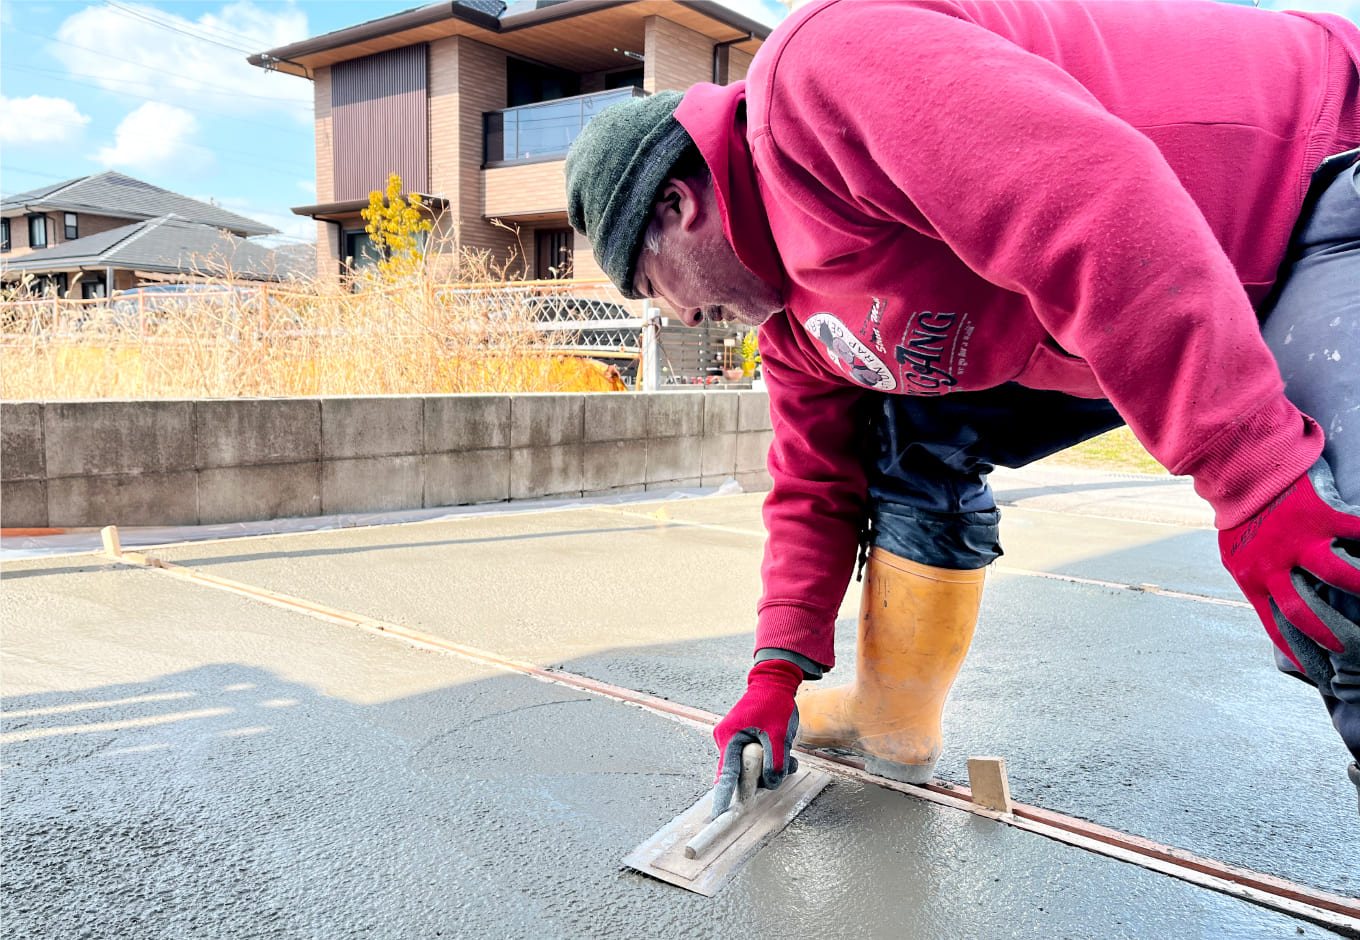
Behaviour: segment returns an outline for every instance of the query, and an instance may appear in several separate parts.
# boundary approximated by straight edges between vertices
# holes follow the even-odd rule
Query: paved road
[[[703,793],[712,758],[706,734],[648,712],[94,557],[9,562],[3,577],[5,866],[0,877],[6,936],[175,937],[731,936],[998,937],[1318,937],[1324,929],[976,817],[839,779],[714,901],[621,870],[620,857]],[[1007,555],[991,575],[973,653],[951,699],[941,777],[962,781],[967,754],[1006,755],[1015,798],[1344,894],[1360,895],[1360,827],[1340,745],[1308,688],[1275,675],[1251,611],[1212,601],[1234,597],[1206,529],[1012,507],[1005,514]],[[720,712],[739,694],[748,657],[761,542],[758,496],[737,496],[659,504],[484,517],[186,545],[156,553],[184,565]],[[848,680],[855,598],[848,596],[837,640],[844,664],[827,681]],[[1118,586],[1147,583],[1197,596],[1180,597]]]

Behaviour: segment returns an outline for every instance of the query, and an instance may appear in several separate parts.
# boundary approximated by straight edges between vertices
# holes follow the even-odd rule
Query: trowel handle
[[[741,755],[741,767],[736,797],[739,804],[747,804],[754,796],[761,778],[763,767],[763,749],[760,743],[752,742],[744,746]]]
[[[684,856],[688,859],[695,859],[702,855],[720,838],[728,832],[751,806],[763,769],[763,747],[758,743],[752,742],[744,746],[741,755],[741,765],[737,791],[729,809],[711,822],[688,842],[684,849]]]

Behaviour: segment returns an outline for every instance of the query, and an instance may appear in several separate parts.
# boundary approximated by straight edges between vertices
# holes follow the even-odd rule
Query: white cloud
[[[290,4],[268,12],[247,1],[229,4],[190,20],[154,6],[131,3],[87,7],[63,21],[50,51],[72,71],[88,77],[109,90],[141,95],[165,103],[231,115],[251,116],[280,111],[302,122],[311,121],[312,83],[299,77],[269,72],[247,64],[245,56],[307,37],[306,14]],[[109,57],[90,50],[108,50]]]
[[[316,184],[314,180],[299,180],[297,183],[298,188],[315,199],[316,193]]]
[[[270,245],[286,243],[315,242],[317,238],[317,222],[309,217],[298,216],[289,212],[286,207],[275,206],[258,211],[250,199],[228,197],[212,199],[216,204],[227,210],[257,221],[279,230],[279,235],[258,237],[262,243]],[[196,195],[192,197],[206,203],[212,197]]]
[[[789,7],[777,0],[718,0],[721,4],[734,12],[772,28],[782,21],[790,12]],[[795,6],[800,6],[809,0],[796,0]]]
[[[212,152],[193,142],[199,124],[192,114],[182,109],[155,102],[148,102],[128,114],[117,127],[113,144],[101,148],[93,157],[105,166],[155,173],[173,172],[180,176],[204,175],[215,167],[215,158]]]
[[[247,215],[280,231],[278,236],[262,236],[262,240],[267,244],[300,243],[315,243],[317,239],[317,224],[314,219],[290,214],[282,214],[270,212],[254,212]]]
[[[0,95],[0,144],[7,146],[45,145],[69,143],[79,138],[91,118],[81,113],[73,102],[66,99],[35,95],[24,98],[10,98]]]

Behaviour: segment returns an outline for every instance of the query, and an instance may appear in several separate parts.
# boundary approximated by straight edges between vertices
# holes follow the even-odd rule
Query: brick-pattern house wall
[[[577,232],[574,240],[573,251],[573,278],[578,279],[599,279],[606,278],[606,274],[595,260],[591,243]]]
[[[753,59],[753,55],[734,48],[728,47],[727,84],[746,79],[750,65]]]
[[[483,113],[506,107],[506,53],[465,37],[459,37],[459,130],[460,140],[459,191],[457,203],[451,203],[461,218],[460,245],[466,249],[490,251],[498,261],[504,262],[517,247],[515,236],[483,219],[484,187],[482,164],[484,141]]]
[[[456,36],[429,43],[428,99],[430,192],[449,198],[451,208],[438,219],[428,244],[448,250],[428,256],[438,279],[455,279],[453,249],[456,233],[461,227],[458,223],[456,207],[458,203],[459,185],[459,42]]]
[[[137,220],[79,213],[77,221],[78,229],[78,237],[82,238],[134,224]],[[59,234],[64,236],[64,224]]]
[[[713,81],[713,50],[715,41],[660,16],[651,16],[646,19],[645,38],[644,90],[650,93],[666,90],[685,91],[691,84]]]
[[[316,200],[319,205],[334,201],[333,162],[333,147],[330,67],[320,67],[314,73],[315,146],[316,172]],[[333,224],[317,219],[317,276],[322,279],[332,279],[337,275],[339,254],[338,235]]]
[[[342,226],[334,221],[318,221],[317,260],[317,276],[323,282],[332,282],[340,269],[343,240]]]
[[[457,36],[431,42],[429,46],[428,106],[430,162],[430,191],[456,200],[459,139],[458,104],[459,44]]]
[[[445,250],[442,258],[433,259],[435,264],[444,266],[451,277],[454,250],[491,251],[495,263],[503,263],[517,248],[514,236],[484,219],[486,194],[482,168],[483,146],[483,113],[506,107],[506,53],[462,36],[431,42],[429,49],[429,102],[430,190],[449,199],[448,210],[431,236],[431,243]]]
[[[482,171],[484,195],[483,205],[477,208],[478,214],[493,218],[554,212],[562,213],[565,219],[566,206],[565,161],[557,160],[548,162],[490,168]]]
[[[6,257],[18,257],[27,255],[38,249],[32,249],[29,240],[29,213],[9,218],[11,233],[11,251],[6,253]],[[61,213],[46,213],[47,241],[47,247],[57,244],[57,238],[61,233],[56,227],[61,221]]]

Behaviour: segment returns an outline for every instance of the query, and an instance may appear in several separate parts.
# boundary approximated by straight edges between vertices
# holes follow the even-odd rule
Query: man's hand
[[[1252,604],[1276,646],[1305,674],[1321,685],[1331,670],[1325,651],[1350,657],[1360,655],[1356,645],[1357,627],[1320,598],[1313,582],[1320,581],[1360,597],[1360,560],[1346,552],[1337,540],[1360,540],[1360,507],[1343,502],[1336,490],[1329,466],[1322,459],[1253,517],[1237,527],[1220,532],[1219,541],[1224,564]]]
[[[715,784],[712,814],[713,819],[727,810],[737,787],[741,765],[741,750],[747,743],[758,742],[763,748],[764,764],[759,785],[773,790],[781,784],[786,775],[797,771],[797,762],[790,752],[798,730],[798,717],[793,696],[803,678],[802,669],[788,661],[774,659],[757,663],[748,674],[748,690],[713,731],[721,758]]]

